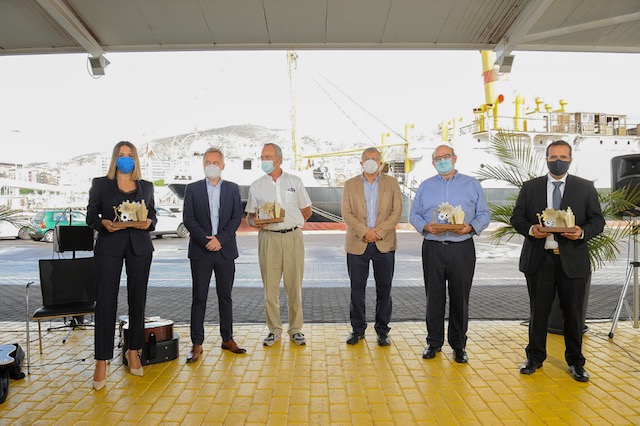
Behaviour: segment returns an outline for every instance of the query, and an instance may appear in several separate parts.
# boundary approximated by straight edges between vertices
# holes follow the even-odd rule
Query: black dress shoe
[[[581,382],[588,382],[589,380],[589,375],[587,371],[585,370],[583,366],[577,365],[572,365],[574,366],[569,366],[569,370],[575,380]]]
[[[387,333],[379,333],[378,336],[377,341],[379,346],[389,346],[391,343],[391,341]]]
[[[424,359],[431,359],[435,358],[436,354],[436,353],[441,351],[441,347],[439,347],[432,345],[428,345],[423,352],[422,357]]]
[[[455,362],[460,363],[468,363],[468,356],[465,349],[463,348],[455,348],[457,349],[453,349],[454,357]]]
[[[352,332],[346,342],[346,343],[350,345],[354,345],[356,344],[365,337],[364,334],[356,333],[357,332]]]
[[[527,359],[525,363],[521,366],[520,371],[521,374],[531,375],[532,374],[538,369],[542,367],[543,365],[544,364],[540,363]]]

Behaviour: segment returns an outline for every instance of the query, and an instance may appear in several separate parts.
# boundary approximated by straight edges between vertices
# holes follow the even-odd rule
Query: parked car
[[[15,239],[19,238],[20,226],[8,221],[0,220],[0,238],[8,238]]]
[[[188,237],[189,233],[182,221],[182,214],[178,213],[177,214],[172,212],[168,209],[163,207],[156,207],[156,211],[157,221],[155,230],[150,233],[158,238],[162,238],[163,235],[174,234],[181,238]]]
[[[69,226],[67,225],[78,226],[87,226],[86,221],[86,215],[84,212],[72,210],[73,211],[59,209],[61,210],[46,210],[37,212],[32,219],[28,229],[29,236],[36,241],[42,240],[51,243],[53,242],[53,231],[56,225]]]

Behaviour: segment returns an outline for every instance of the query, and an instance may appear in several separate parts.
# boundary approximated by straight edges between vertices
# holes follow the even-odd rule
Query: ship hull
[[[341,217],[342,187],[307,187],[306,189],[312,202],[312,205],[316,211],[314,212],[309,220],[311,222],[329,222],[333,220],[329,218],[333,216]],[[411,203],[409,197],[403,195],[403,210],[401,222],[408,222]],[[180,198],[184,200],[184,195],[186,184],[172,183],[167,186]],[[239,185],[243,209],[246,205],[249,192],[249,186],[245,185]]]

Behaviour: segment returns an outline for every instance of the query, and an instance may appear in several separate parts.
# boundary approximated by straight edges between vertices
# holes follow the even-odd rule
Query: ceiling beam
[[[510,55],[522,41],[531,29],[555,0],[533,0],[525,5],[525,8],[508,31],[505,36],[496,46],[494,50],[496,57],[496,63],[501,64],[506,56]]]
[[[636,21],[640,20],[640,12],[624,15],[594,21],[560,28],[556,29],[528,35],[523,38],[522,42],[526,43],[540,40],[574,33],[594,29]]]
[[[40,5],[67,33],[93,57],[101,57],[104,53],[103,49],[87,28],[84,22],[80,21],[72,9],[68,6],[64,0],[36,0]]]

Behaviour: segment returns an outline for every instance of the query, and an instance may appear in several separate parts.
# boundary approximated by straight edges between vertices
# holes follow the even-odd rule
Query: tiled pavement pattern
[[[0,424],[39,425],[142,424],[147,425],[172,424],[281,425],[288,424],[335,425],[489,424],[539,425],[548,424],[640,424],[640,333],[626,321],[619,324],[614,340],[606,337],[610,324],[594,324],[584,338],[584,349],[591,378],[590,383],[577,383],[567,372],[563,358],[564,346],[561,336],[549,335],[549,357],[542,368],[530,377],[518,373],[527,335],[527,329],[515,321],[471,321],[468,342],[469,364],[456,364],[448,347],[433,360],[421,360],[424,330],[421,322],[401,322],[394,324],[391,347],[377,347],[374,333],[368,332],[366,340],[353,347],[343,342],[350,329],[346,324],[310,324],[305,327],[308,345],[298,347],[284,340],[270,348],[262,347],[261,339],[267,331],[263,324],[237,324],[236,340],[249,350],[247,355],[235,355],[221,349],[216,327],[208,327],[203,359],[194,365],[183,363],[187,352],[188,326],[176,326],[182,340],[181,355],[176,360],[146,367],[143,378],[128,374],[117,358],[108,368],[107,387],[100,391],[91,390],[93,330],[76,330],[64,346],[61,342],[62,332],[46,334],[43,355],[37,354],[37,338],[33,345],[31,376],[19,381],[11,381],[7,401],[0,405]],[[0,342],[25,342],[24,323],[4,322],[0,324]]]
[[[529,303],[525,285],[507,285],[493,286],[473,286],[470,298],[470,318],[482,320],[515,320],[528,318]],[[303,288],[303,307],[305,322],[312,323],[349,323],[349,289],[344,287],[331,287],[327,288]],[[160,316],[178,323],[188,323],[190,316],[191,289],[186,287],[152,287],[148,289],[147,316]],[[424,287],[396,287],[392,291],[393,303],[392,321],[422,321],[425,317],[426,301]],[[235,321],[245,323],[265,323],[264,296],[262,288],[244,288],[240,287],[233,290]],[[591,286],[587,315],[587,319],[604,319],[612,317],[619,297],[620,286],[610,285]],[[7,302],[2,308],[1,320],[10,321],[25,321],[25,286],[0,286],[3,292],[2,299]],[[206,317],[207,321],[217,323],[219,319],[217,295],[213,286],[209,293]],[[371,283],[367,292],[367,314],[369,322],[374,320],[375,304],[375,289]],[[30,289],[30,312],[41,306],[40,288],[36,286]],[[127,314],[126,289],[122,287],[119,296],[119,315]],[[284,322],[288,318],[285,306],[286,295],[281,288],[281,315]],[[627,298],[632,305],[632,288],[627,293]],[[620,319],[630,318],[623,308]]]

